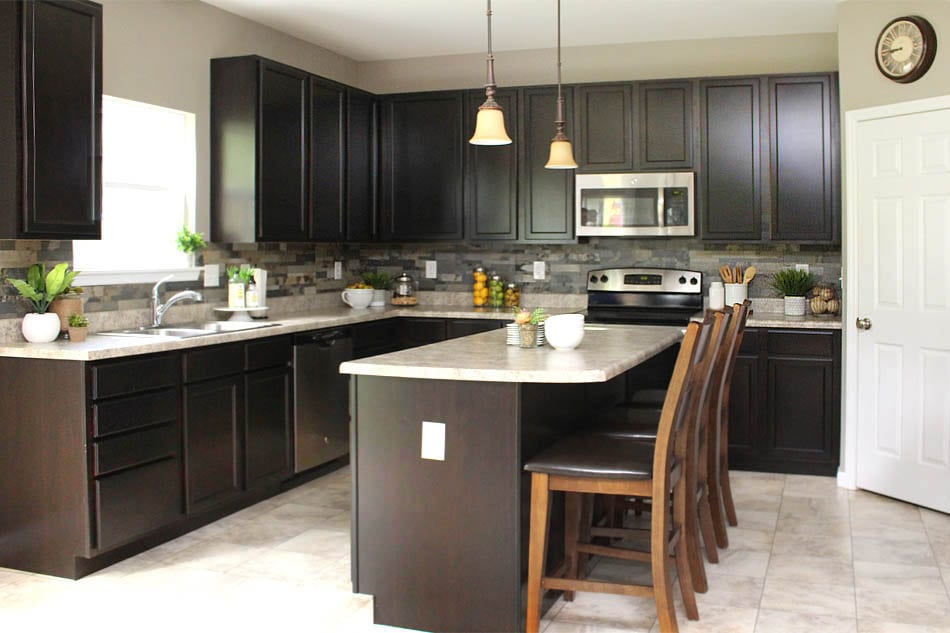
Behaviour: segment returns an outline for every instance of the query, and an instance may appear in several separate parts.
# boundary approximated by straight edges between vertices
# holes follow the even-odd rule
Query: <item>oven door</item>
[[[582,174],[576,176],[576,232],[578,236],[694,236],[692,183],[693,173],[649,174]]]

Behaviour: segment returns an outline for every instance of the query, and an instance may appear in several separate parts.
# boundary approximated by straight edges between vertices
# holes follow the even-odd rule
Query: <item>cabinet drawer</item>
[[[364,352],[394,347],[399,338],[398,323],[396,319],[387,319],[387,320],[356,324],[351,327],[353,339],[354,352],[359,356],[366,356]]]
[[[253,341],[246,344],[246,367],[248,371],[284,365],[288,365],[292,359],[292,336],[280,336]]]
[[[429,344],[446,340],[446,325],[444,319],[408,318],[404,318],[401,324],[402,328],[402,340],[403,346],[407,348]]]
[[[760,346],[760,341],[762,334],[759,330],[751,328],[746,328],[743,333],[743,336],[739,351],[740,354],[751,355],[757,354]]]
[[[835,333],[830,331],[815,331],[809,332],[782,330],[768,330],[768,355],[809,356],[815,356],[827,358],[833,357],[835,352]]]
[[[183,380],[187,383],[195,382],[243,372],[244,366],[244,344],[237,343],[193,350],[183,353]]]
[[[175,457],[103,477],[95,481],[97,549],[108,549],[171,523],[182,515],[182,485],[180,460]]]
[[[98,476],[114,471],[176,455],[178,454],[181,440],[178,424],[169,424],[139,432],[97,441],[94,445],[94,474]]]
[[[93,431],[96,438],[166,422],[172,422],[178,419],[179,411],[179,394],[177,389],[167,389],[156,393],[93,404]]]
[[[162,355],[132,358],[93,364],[90,368],[91,398],[97,399],[176,385],[178,377],[177,354]]]

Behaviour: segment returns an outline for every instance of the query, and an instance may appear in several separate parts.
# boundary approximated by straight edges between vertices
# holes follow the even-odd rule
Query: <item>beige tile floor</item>
[[[100,631],[227,631],[340,632],[399,631],[372,624],[372,597],[349,592],[349,469],[342,469],[76,582],[0,568],[0,631]],[[721,552],[721,563],[708,566],[710,592],[698,596],[701,620],[690,623],[679,609],[680,630],[686,633],[950,633],[950,517],[872,494],[838,489],[831,478],[737,472],[733,476],[740,526],[729,530],[730,548]],[[650,633],[658,630],[651,601],[609,595],[579,594],[573,603],[557,602],[542,622],[543,633]],[[608,578],[645,572],[614,561],[600,561],[591,574]]]

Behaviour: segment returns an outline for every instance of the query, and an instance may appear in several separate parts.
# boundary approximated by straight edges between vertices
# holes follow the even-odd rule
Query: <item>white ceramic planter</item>
[[[59,335],[61,326],[60,317],[54,313],[48,312],[43,314],[35,313],[31,313],[24,316],[21,327],[22,334],[27,341],[33,343],[45,343],[54,341]]]
[[[803,296],[785,296],[784,301],[784,314],[788,316],[804,316],[806,308],[806,298]]]
[[[387,301],[388,295],[388,291],[385,289],[373,289],[373,295],[372,300],[369,307],[385,307]]]

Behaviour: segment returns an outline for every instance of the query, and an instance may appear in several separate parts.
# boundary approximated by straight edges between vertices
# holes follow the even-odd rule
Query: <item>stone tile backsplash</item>
[[[368,269],[395,274],[405,270],[416,276],[421,290],[443,293],[469,293],[472,281],[471,270],[479,264],[522,286],[522,292],[531,295],[584,294],[586,287],[586,271],[598,268],[637,266],[672,267],[701,271],[705,277],[704,286],[717,277],[720,265],[755,265],[759,272],[750,287],[750,298],[772,297],[767,277],[779,269],[798,264],[808,264],[819,279],[837,285],[841,274],[841,247],[770,243],[742,244],[710,244],[697,239],[671,238],[630,239],[615,238],[592,238],[580,244],[425,243],[407,244],[298,244],[294,243],[212,244],[198,257],[198,264],[219,264],[223,274],[218,287],[202,288],[201,282],[167,284],[168,293],[195,286],[204,292],[206,304],[219,305],[227,301],[224,267],[245,263],[268,270],[268,301],[279,298],[306,306],[319,294],[338,291]],[[41,260],[49,266],[72,259],[71,241],[0,240],[0,278],[23,277],[30,264]],[[84,303],[86,313],[148,310],[151,284],[86,287]],[[4,281],[0,295],[0,319],[16,318],[25,312],[25,307],[14,289]],[[542,281],[533,280],[533,261],[545,261],[548,277]],[[425,261],[437,261],[437,279],[424,279]],[[333,261],[344,261],[343,280],[332,280]]]

